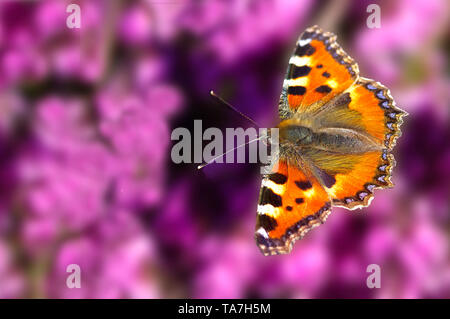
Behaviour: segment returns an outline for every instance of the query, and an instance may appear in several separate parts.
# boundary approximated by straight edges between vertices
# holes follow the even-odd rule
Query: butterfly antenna
[[[265,137],[267,137],[267,135],[262,135],[258,137],[245,143],[240,145],[221,154],[217,156],[205,163],[200,165],[197,167],[199,170],[212,163],[219,158],[226,155],[227,154],[248,144],[250,144],[261,139]]]
[[[210,92],[211,95],[224,105],[230,109],[234,111],[250,122],[258,127],[260,127],[261,126],[252,119],[238,110],[229,103],[227,102],[217,95],[215,93],[212,89]]]

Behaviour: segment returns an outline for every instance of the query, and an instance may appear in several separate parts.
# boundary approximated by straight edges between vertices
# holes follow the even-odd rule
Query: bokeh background
[[[230,298],[253,297],[294,298],[450,298],[450,230],[449,1],[443,0],[359,1],[236,0],[232,1],[147,0],[135,1],[105,0],[63,0],[19,1],[3,0],[0,4],[0,298]],[[172,164],[170,157],[172,128],[181,127],[193,128],[193,119],[202,119],[204,127],[245,127],[249,124],[208,96],[210,88],[267,128],[275,126],[278,100],[287,63],[297,37],[306,27],[316,24],[337,34],[339,43],[358,61],[362,75],[387,84],[398,105],[409,112],[395,153],[398,164],[394,172],[395,189],[378,191],[370,207],[360,211],[334,209],[327,222],[296,244],[291,255],[263,257],[256,246],[253,236],[260,177],[257,164],[214,164],[199,172],[194,164]],[[70,2],[81,5],[81,29],[66,28],[66,7]],[[381,289],[370,289],[366,285],[366,266],[377,263],[381,268]],[[366,7],[372,2],[381,6],[381,29],[368,29]],[[81,289],[68,289],[66,266],[75,263],[81,266]]]

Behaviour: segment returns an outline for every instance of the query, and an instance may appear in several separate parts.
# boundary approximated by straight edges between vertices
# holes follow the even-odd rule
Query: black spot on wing
[[[290,86],[288,89],[288,94],[293,95],[304,95],[306,92],[306,88],[302,86]]]
[[[336,182],[335,176],[324,173],[326,174],[324,180],[323,180],[326,187],[330,188],[333,187]]]
[[[286,206],[286,210],[291,211],[292,211],[293,207],[291,206]]]
[[[287,176],[284,175],[279,173],[275,173],[268,175],[268,179],[272,181],[277,184],[279,184],[281,185],[286,183],[287,181]]]
[[[317,65],[316,67],[320,69],[321,68],[324,66],[321,64]]]
[[[315,48],[308,43],[308,44],[301,46],[297,46],[296,50],[295,51],[294,55],[296,55],[300,57],[305,56],[309,56],[313,54],[316,50]]]
[[[351,98],[349,93],[344,93],[346,94],[340,94],[338,98],[335,100],[334,105],[336,106],[340,106],[347,105],[351,102]]]
[[[307,76],[310,73],[311,69],[310,67],[305,65],[300,67],[290,63],[287,78],[290,79],[295,79],[299,77]]]
[[[315,33],[310,31],[304,31],[301,37],[302,41],[303,40],[311,39],[314,35],[315,37]]]
[[[318,87],[314,90],[317,92],[322,93],[327,93],[331,92],[332,89],[328,86],[326,85],[322,85]]]
[[[297,204],[301,204],[304,203],[304,199],[302,198],[296,198],[295,201]]]
[[[308,189],[312,188],[312,185],[310,181],[295,181],[295,183],[297,186],[298,187],[302,190],[308,190]]]
[[[336,182],[335,176],[328,173],[321,169],[317,168],[316,171],[320,179],[327,188],[331,188]]]
[[[269,232],[275,229],[277,226],[278,225],[276,220],[272,217],[268,215],[264,214],[262,215],[258,215],[257,222],[257,228],[262,227],[268,232]]]
[[[259,204],[262,205],[270,204],[275,207],[281,207],[282,205],[282,200],[281,196],[278,195],[273,192],[270,188],[264,187],[263,187],[261,191],[261,194]]]
[[[321,73],[323,74],[321,75],[325,77],[328,78],[332,75],[331,74],[325,71],[326,72]]]
[[[270,239],[266,238],[260,234],[259,233],[255,233],[255,237],[256,243],[258,246],[262,246],[266,248],[266,247],[277,246],[278,243],[274,239]]]

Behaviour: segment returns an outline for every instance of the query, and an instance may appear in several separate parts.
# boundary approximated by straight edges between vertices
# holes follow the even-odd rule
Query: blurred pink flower
[[[314,240],[316,237],[312,240],[309,240],[304,243],[300,243],[292,252],[292,256],[288,258],[284,258],[280,264],[275,264],[274,267],[280,267],[279,271],[282,277],[282,282],[284,286],[293,291],[296,297],[306,297],[316,295],[327,281],[328,274],[336,271],[336,269],[331,269],[331,264],[330,255],[325,246],[320,240]]]
[[[104,64],[104,52],[107,38],[105,25],[106,21],[105,17],[110,14],[112,6],[103,1],[83,1],[79,3],[82,8],[82,29],[69,29],[66,25],[67,14],[65,9],[71,1],[47,0],[36,4],[31,4],[16,2],[12,2],[0,5],[0,14],[5,18],[0,21],[1,29],[8,33],[8,37],[0,53],[0,69],[4,75],[0,84],[7,87],[22,81],[39,81],[50,75],[67,79],[74,76],[88,82],[96,82],[102,75]],[[8,15],[16,16],[16,21],[12,21]]]
[[[274,41],[284,41],[289,40],[298,35],[298,24],[305,19],[309,9],[312,5],[312,1],[304,1],[292,2],[287,0],[275,1],[232,1],[228,3],[214,0],[192,6],[182,18],[181,24],[198,35],[208,37],[207,46],[219,59],[220,63],[229,64],[235,62],[242,56],[262,50]],[[279,27],[282,22],[282,28]]]
[[[257,265],[255,255],[251,249],[250,244],[253,248],[253,243],[238,237],[235,237],[225,242],[221,239],[217,238],[209,238],[206,243],[202,243],[203,249],[202,258],[205,258],[201,268],[194,279],[193,294],[194,298],[206,298],[210,299],[217,298],[241,298],[245,297],[251,281],[257,275],[258,271],[254,266]]]
[[[98,94],[97,100],[100,113],[100,131],[112,144],[116,171],[115,180],[118,202],[123,205],[148,205],[156,203],[161,198],[161,184],[164,179],[164,171],[160,169],[165,162],[170,135],[167,123],[168,116],[181,106],[181,97],[175,88],[165,85],[149,87],[146,96],[137,92],[120,89],[113,83]]]
[[[14,132],[15,127],[20,119],[24,114],[25,110],[25,102],[23,98],[18,94],[16,92],[0,91],[0,140],[11,136]]]
[[[152,261],[156,260],[151,238],[145,234],[130,212],[116,212],[110,211],[102,223],[98,224],[87,233],[78,238],[70,240],[63,244],[55,258],[52,271],[47,278],[47,289],[50,296],[66,298],[157,298],[160,294],[160,289],[156,275],[152,270]],[[81,289],[71,289],[66,286],[66,280],[69,275],[66,271],[67,265],[75,264],[79,266],[81,271]]]
[[[237,107],[259,121],[276,119],[276,105],[283,76],[280,66],[306,23],[315,24],[310,18],[329,14],[327,7],[311,1],[194,1],[156,2],[149,0],[126,2],[99,0],[81,0],[82,29],[68,29],[65,24],[67,1],[46,0],[38,2],[14,1],[0,3],[0,163],[0,297],[111,298],[165,297],[170,296],[217,298],[260,297],[312,298],[317,297],[447,297],[450,280],[448,230],[449,149],[448,137],[448,82],[445,51],[441,47],[448,4],[442,0],[398,2],[391,6],[382,4],[382,29],[358,29],[353,46],[345,46],[357,53],[362,75],[378,79],[389,86],[399,106],[410,111],[396,155],[399,165],[394,169],[395,189],[377,192],[371,206],[359,212],[335,208],[327,222],[296,245],[290,255],[262,257],[252,237],[260,178],[250,166],[217,166],[201,174],[189,165],[170,165],[170,127],[185,124],[200,116],[214,125],[236,126],[233,115],[226,122],[207,97],[209,89],[223,89]],[[366,266],[373,263],[381,265],[382,289],[372,290],[366,286]],[[81,266],[82,289],[71,289],[66,286],[68,264]],[[345,11],[336,25],[344,25],[343,38],[353,34]],[[365,15],[366,4],[357,2],[347,11]],[[24,258],[26,263],[16,263],[16,257]]]
[[[105,212],[106,205],[105,198],[111,179],[111,159],[104,145],[94,139],[94,132],[85,121],[83,105],[80,101],[63,99],[56,97],[50,97],[41,101],[37,106],[37,120],[34,127],[35,131],[36,146],[24,152],[18,164],[18,172],[22,185],[25,207],[29,212],[24,216],[26,220],[24,230],[24,239],[32,252],[34,247],[38,250],[44,247],[42,243],[49,243],[56,238],[57,232],[77,232],[94,222]]]
[[[23,295],[25,288],[25,279],[23,275],[18,271],[16,269],[13,258],[14,255],[10,248],[6,242],[0,239],[0,298],[4,299],[9,298],[19,298]]]
[[[127,8],[123,15],[119,28],[119,33],[121,38],[126,45],[144,45],[148,44],[151,40],[151,36],[153,31],[153,27],[152,23],[154,23],[151,9],[143,5],[143,3],[137,3]]]
[[[390,14],[384,13],[381,28],[361,28],[356,38],[356,49],[359,55],[363,57],[364,66],[368,66],[365,73],[372,75],[369,77],[378,79],[386,84],[397,83],[400,79],[401,73],[404,68],[400,63],[402,59],[409,58],[411,53],[416,53],[429,44],[433,40],[435,36],[445,24],[446,14],[448,11],[448,2],[441,0],[417,0],[409,1],[403,0],[395,3],[392,8]]]

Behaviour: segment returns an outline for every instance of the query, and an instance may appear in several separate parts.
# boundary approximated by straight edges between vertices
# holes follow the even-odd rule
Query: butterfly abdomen
[[[282,149],[286,147],[302,149],[300,148],[305,147],[340,153],[345,153],[358,154],[376,150],[380,147],[365,136],[353,130],[337,128],[324,128],[319,131],[315,131],[311,128],[295,123],[296,124],[281,125],[279,134],[280,138],[280,145]]]
[[[373,142],[368,138],[354,131],[345,129],[332,129],[326,130],[326,129],[322,132],[314,133],[312,139],[313,140],[312,144],[315,148],[332,152],[350,154],[361,154],[379,149],[380,147]]]

